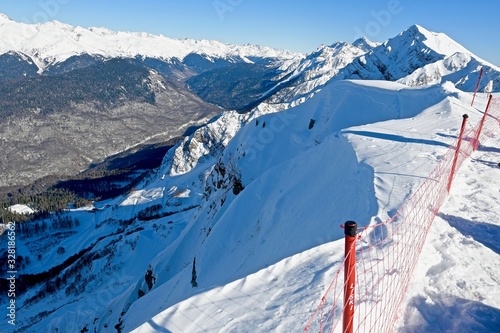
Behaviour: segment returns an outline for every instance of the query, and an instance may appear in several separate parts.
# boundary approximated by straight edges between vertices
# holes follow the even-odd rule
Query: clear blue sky
[[[500,66],[500,2],[496,0],[470,2],[435,0],[362,0],[345,1],[323,0],[137,0],[0,0],[0,12],[17,21],[39,23],[54,19],[65,23],[87,27],[95,26],[124,31],[143,31],[175,38],[214,39],[224,42],[239,44],[251,43],[309,53],[322,44],[331,44],[337,41],[353,42],[361,34],[378,43],[395,36],[411,25],[418,24],[432,31],[445,33],[485,60]]]

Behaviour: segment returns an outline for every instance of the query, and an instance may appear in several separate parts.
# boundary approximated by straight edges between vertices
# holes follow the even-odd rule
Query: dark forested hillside
[[[24,80],[8,81],[0,85],[0,110],[1,116],[6,117],[19,113],[35,112],[45,114],[51,112],[61,112],[71,108],[72,104],[85,103],[93,103],[97,108],[112,107],[131,101],[145,102],[151,104],[155,104],[155,95],[149,79],[149,71],[146,67],[137,65],[132,60],[118,59],[113,59],[82,69],[74,70],[64,74],[48,76],[40,76]]]
[[[276,84],[277,68],[271,64],[253,63],[239,63],[228,66],[211,70],[190,78],[187,82],[188,87],[200,97],[207,101],[218,105],[226,109],[232,109],[240,111],[246,111],[257,105],[266,97],[265,93],[272,89]]]
[[[44,176],[53,175],[60,177],[72,176],[110,156],[142,143],[153,144],[166,141],[184,134],[190,127],[199,126],[222,110],[204,101],[186,89],[178,79],[184,74],[194,74],[180,64],[163,62],[158,60],[134,58],[128,59],[115,58],[107,60],[97,57],[83,55],[71,58],[62,63],[53,65],[40,75],[33,72],[19,78],[28,63],[20,61],[13,54],[2,58],[4,62],[15,63],[19,67],[5,66],[11,71],[9,80],[0,80],[0,149],[3,153],[0,157],[0,186],[24,185]]]

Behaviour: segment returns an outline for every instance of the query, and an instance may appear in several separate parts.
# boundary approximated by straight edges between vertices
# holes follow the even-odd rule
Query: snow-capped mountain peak
[[[331,45],[322,45],[317,49],[302,59],[298,59],[294,65],[288,67],[292,69],[287,72],[288,79],[282,82],[283,87],[267,100],[266,103],[273,104],[279,109],[284,109],[291,105],[295,105],[299,104],[311,96],[311,92],[322,86],[336,75],[356,58],[366,53],[363,49],[346,42],[338,42]]]
[[[50,28],[69,30],[73,30],[77,28],[68,24],[61,22],[57,20],[53,20],[51,21],[50,21],[43,23],[36,24],[36,26],[40,27],[39,30],[41,27]]]
[[[165,60],[169,60],[175,58],[181,61],[188,55],[193,53],[205,55],[209,57],[232,58],[271,57],[289,59],[296,57],[298,53],[285,50],[279,50],[267,47],[252,45],[241,45],[225,44],[217,41],[209,40],[175,39],[153,34],[137,32],[117,32],[102,28],[88,28],[73,26],[57,21],[53,21],[41,24],[26,24],[13,21],[1,13],[0,22],[0,55],[11,51],[28,55],[32,58],[42,71],[49,65],[62,62],[73,56],[85,54],[104,57],[128,57],[133,58],[139,56]]]
[[[402,78],[427,65],[444,59],[458,53],[472,55],[472,53],[443,33],[434,33],[418,25],[413,25],[398,35],[393,38],[389,39],[353,61],[338,79],[360,78],[363,79],[380,79],[394,81]]]
[[[411,42],[410,46],[425,47],[443,56],[448,57],[458,52],[466,54],[470,54],[470,51],[443,33],[432,32],[418,25],[411,26],[396,37],[388,40],[385,44],[388,46],[392,45],[396,42]]]
[[[500,83],[500,72],[498,67],[480,58],[445,34],[432,32],[418,25],[413,25],[396,37],[385,42],[378,51],[383,56],[391,53],[399,59],[398,71],[391,69],[391,74],[401,83],[411,86],[419,86],[435,84],[446,81],[451,81],[460,89],[466,91],[474,91],[478,78],[480,69],[484,67],[484,77],[479,89],[483,89],[490,80],[494,82],[494,87],[498,87]],[[412,64],[409,68],[405,64]],[[402,55],[397,53],[403,51]],[[394,52],[391,50],[399,50]],[[407,75],[403,75],[406,71]]]
[[[373,42],[369,40],[365,37],[360,37],[362,38],[359,38],[352,43],[352,45],[357,47],[361,49],[366,52],[367,52],[380,45],[380,43]]]

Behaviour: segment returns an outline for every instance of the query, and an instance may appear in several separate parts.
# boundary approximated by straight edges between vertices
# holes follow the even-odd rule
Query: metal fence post
[[[468,116],[467,114],[464,114],[460,133],[457,141],[457,145],[453,162],[451,170],[449,177],[447,188],[447,191],[450,192],[452,182],[455,172],[456,166],[460,152],[461,144],[463,137]]]
[[[344,302],[343,325],[343,333],[353,333],[354,308],[354,303],[355,279],[356,249],[357,223],[353,221],[347,221],[345,224],[345,256],[344,279]]]
[[[487,105],[485,110],[481,121],[477,131],[475,140],[474,145],[474,152],[479,146],[479,141],[483,126],[486,119],[487,115],[492,99],[492,95],[490,95],[488,101]]]
[[[484,69],[484,67],[482,67],[480,71],[479,77],[476,86],[472,101],[471,106],[473,106],[476,95],[478,90],[483,73]]]

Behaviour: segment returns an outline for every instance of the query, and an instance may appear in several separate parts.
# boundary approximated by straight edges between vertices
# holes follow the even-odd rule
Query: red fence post
[[[449,177],[447,188],[447,191],[450,192],[451,186],[452,181],[455,173],[456,166],[460,152],[461,144],[463,137],[468,116],[469,115],[465,114],[463,116],[463,120],[460,133],[457,141],[457,145],[455,154],[451,170]]]
[[[354,300],[355,282],[356,246],[357,223],[353,221],[347,221],[345,224],[345,256],[344,279],[344,301],[343,324],[343,333],[353,333],[354,309]]]
[[[473,106],[476,95],[476,94],[478,90],[483,73],[484,67],[482,67],[480,71],[479,77],[476,86],[472,101],[471,106]]]
[[[485,120],[487,116],[488,111],[492,100],[492,95],[490,95],[488,101],[487,105],[485,110],[481,121],[477,131],[475,140],[474,145],[474,151],[477,150],[477,149],[479,145],[479,140],[482,130]]]

